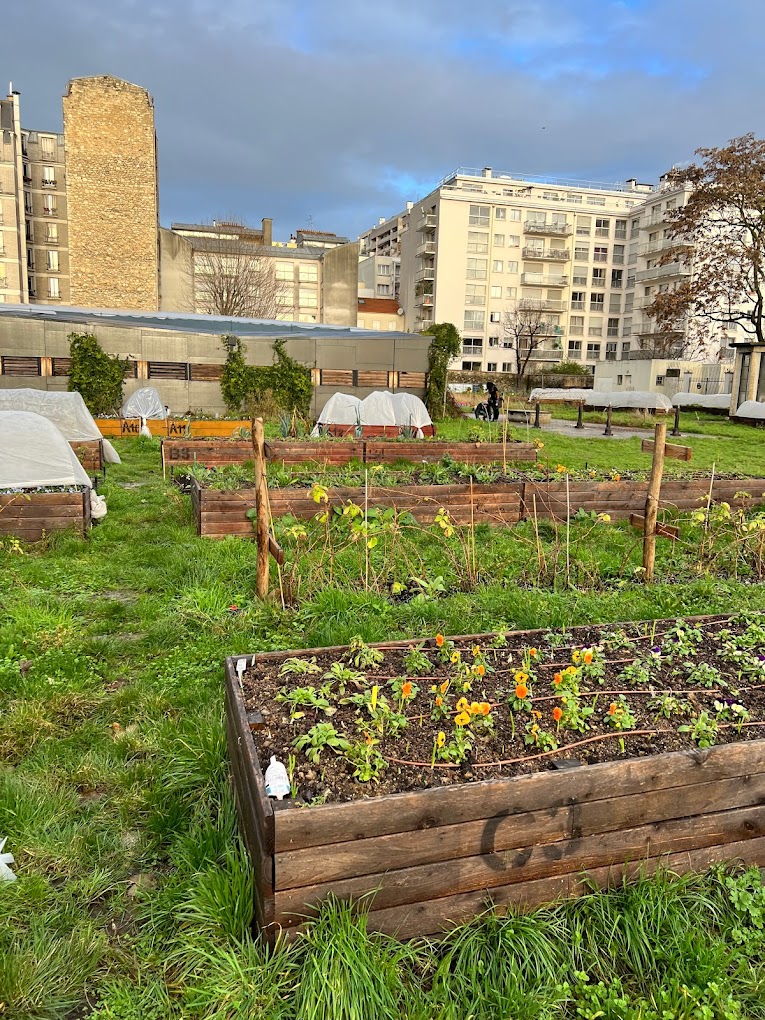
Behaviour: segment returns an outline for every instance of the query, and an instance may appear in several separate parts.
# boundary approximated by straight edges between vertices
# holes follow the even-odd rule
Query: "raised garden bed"
[[[413,641],[372,645],[384,658],[372,665],[366,645],[245,656],[240,679],[236,657],[226,661],[226,725],[239,817],[256,876],[255,921],[271,938],[280,928],[294,934],[329,893],[344,898],[371,897],[369,927],[403,938],[437,933],[489,907],[529,906],[620,882],[625,875],[665,865],[680,872],[734,859],[765,866],[765,625],[762,617],[580,627],[561,633],[536,631],[446,639],[431,636],[412,654]],[[281,803],[266,796],[263,772],[272,754],[291,767],[292,795]],[[348,746],[321,746],[316,760],[308,760],[317,743],[309,739],[317,724],[331,724]],[[379,764],[378,752],[386,762],[374,779],[363,773],[364,761]],[[470,738],[466,756],[453,753],[460,732]],[[461,713],[457,715],[459,696],[476,701]],[[465,678],[473,688],[461,694]]]
[[[520,518],[523,483],[509,483],[499,486],[494,484],[424,485],[407,485],[397,489],[368,487],[368,505],[372,507],[395,507],[398,512],[408,511],[419,521],[431,521],[441,507],[447,509],[453,522],[463,524],[473,520],[477,523],[516,524]],[[254,538],[253,524],[246,514],[256,506],[256,491],[255,487],[226,491],[203,487],[192,477],[190,492],[199,536],[222,537],[235,534]],[[299,519],[312,519],[320,510],[310,489],[284,487],[269,489],[269,504],[273,518],[289,514]],[[364,489],[357,487],[333,487],[326,490],[328,501],[321,506],[340,506],[349,500],[360,502],[364,500]]]
[[[70,441],[69,444],[75,453],[86,472],[91,473],[100,472],[104,469],[103,448],[103,444],[102,440],[97,439],[93,440],[77,441]]]
[[[50,532],[71,529],[84,536],[88,535],[91,519],[89,490],[84,488],[71,491],[40,492],[33,490],[15,493],[0,494],[0,534],[9,535],[28,542],[40,541]]]
[[[251,422],[247,420],[204,419],[147,419],[146,424],[153,437],[231,437],[243,429],[250,430]],[[96,423],[103,436],[111,438],[116,437],[135,437],[140,435],[141,418],[96,418]]]

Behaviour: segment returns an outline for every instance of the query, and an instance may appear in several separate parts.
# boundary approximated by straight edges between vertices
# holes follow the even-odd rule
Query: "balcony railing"
[[[578,300],[572,300],[570,306],[572,310],[585,310],[585,302]]]
[[[416,230],[420,231],[429,230],[434,230],[436,227],[436,214],[426,214],[418,221]]]
[[[415,282],[428,281],[435,281],[435,267],[427,267],[418,271],[415,275]]]
[[[608,256],[607,252],[595,252],[593,255],[593,261],[598,262],[608,262]]]
[[[481,346],[463,345],[462,351],[463,355],[475,356],[479,356],[479,357],[483,355],[483,349]]]
[[[421,243],[416,250],[416,257],[433,256],[436,252],[436,247],[435,242],[431,241]]]
[[[527,299],[521,299],[518,305],[519,309],[526,310],[533,309],[531,310],[552,311],[560,312],[566,310],[567,306],[565,301],[540,299],[541,300]]]
[[[56,188],[57,184],[56,180],[44,179],[43,178],[42,185],[43,188]]]
[[[562,287],[567,285],[568,281],[568,276],[547,276],[542,274],[526,273],[521,273],[521,283],[524,285],[547,286],[552,287]]]
[[[610,228],[606,227],[596,227],[594,233],[596,237],[604,237],[608,238],[610,235]]]
[[[615,240],[627,240],[627,233],[626,229],[616,228],[614,234]]]
[[[690,244],[677,239],[667,238],[658,238],[652,241],[649,241],[639,246],[638,253],[643,255],[675,248],[680,249],[690,247]]]
[[[421,294],[415,296],[415,304],[419,306],[432,307],[434,303],[434,296],[431,294]]]
[[[570,335],[584,335],[584,325],[569,325],[568,331]]]
[[[638,271],[635,275],[636,281],[641,281],[678,276],[683,277],[692,275],[690,267],[681,263],[674,262],[666,265]]]
[[[619,265],[624,265],[624,256],[621,254],[614,254],[612,257],[612,263]]]
[[[524,224],[524,233],[547,235],[550,236],[568,236],[572,234],[573,229],[572,225],[545,221],[526,221]]]
[[[606,280],[603,278],[594,278],[591,282],[591,286],[595,288],[606,288]]]
[[[530,247],[524,247],[522,253],[524,258],[529,259],[533,259],[555,261],[568,261],[571,256],[569,250],[551,248],[547,249]]]

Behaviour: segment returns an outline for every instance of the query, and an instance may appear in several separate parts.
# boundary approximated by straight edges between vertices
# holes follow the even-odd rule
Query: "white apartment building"
[[[529,364],[530,369],[562,361],[578,361],[593,370],[596,363],[634,358],[654,328],[643,312],[659,288],[670,287],[689,270],[679,263],[658,267],[663,248],[668,246],[666,214],[683,197],[662,182],[657,186],[630,181],[613,185],[497,173],[488,167],[479,170],[461,168],[444,179],[433,192],[398,216],[381,222],[361,237],[362,248],[377,250],[387,238],[401,253],[400,303],[405,308],[407,329],[419,332],[434,322],[453,322],[462,332],[463,352],[454,369],[514,372],[513,342],[502,332],[505,313],[519,307],[542,308],[550,333]]]
[[[398,300],[400,289],[400,258],[392,255],[379,255],[375,254],[360,258],[358,269],[359,296],[371,298],[373,297],[394,300]]]

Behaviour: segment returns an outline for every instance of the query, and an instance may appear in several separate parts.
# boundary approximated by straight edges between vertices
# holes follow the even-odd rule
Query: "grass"
[[[253,546],[237,539],[213,542],[194,537],[189,499],[162,481],[157,441],[138,439],[119,442],[124,465],[110,468],[104,487],[110,513],[88,542],[64,534],[22,554],[0,545],[0,837],[7,836],[19,881],[0,885],[0,1016],[18,1020],[238,1020],[246,1018],[533,1018],[616,1017],[626,1020],[765,1017],[765,897],[756,875],[647,879],[629,888],[505,920],[487,916],[458,929],[439,944],[397,942],[365,933],[362,921],[341,905],[330,905],[307,939],[267,952],[248,932],[252,877],[242,850],[228,778],[222,722],[222,660],[226,654],[344,642],[360,630],[366,641],[470,628],[533,627],[765,607],[765,591],[758,583],[693,574],[693,556],[662,544],[659,568],[666,580],[647,590],[618,568],[633,537],[625,525],[609,530],[609,547],[584,537],[591,522],[574,524],[582,567],[573,590],[552,577],[534,583],[529,531],[498,535],[478,529],[479,563],[487,576],[474,590],[458,591],[459,571],[433,537],[419,551],[430,578],[442,573],[449,581],[447,596],[399,604],[347,577],[331,587],[316,582],[294,610],[256,603]],[[603,444],[606,467],[619,467],[620,442]],[[760,434],[746,430],[751,458]]]

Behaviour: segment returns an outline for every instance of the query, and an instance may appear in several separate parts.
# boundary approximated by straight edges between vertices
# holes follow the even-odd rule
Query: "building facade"
[[[360,328],[377,331],[395,331],[401,329],[403,321],[403,311],[396,300],[389,298],[366,297],[359,295],[358,302],[358,315],[356,325]]]
[[[461,169],[447,176],[430,195],[361,236],[362,250],[397,249],[401,259],[400,302],[406,311],[406,328],[419,332],[434,322],[452,321],[462,333],[463,351],[452,367],[472,371],[515,372],[513,318],[534,315],[543,319],[542,342],[531,353],[529,368],[538,370],[564,360],[581,363],[592,371],[598,362],[626,360],[656,337],[657,331],[645,311],[660,290],[671,288],[691,270],[680,261],[660,267],[659,260],[669,244],[667,215],[684,197],[662,181],[656,186],[631,180],[619,186],[497,173],[488,167],[479,170]]]

